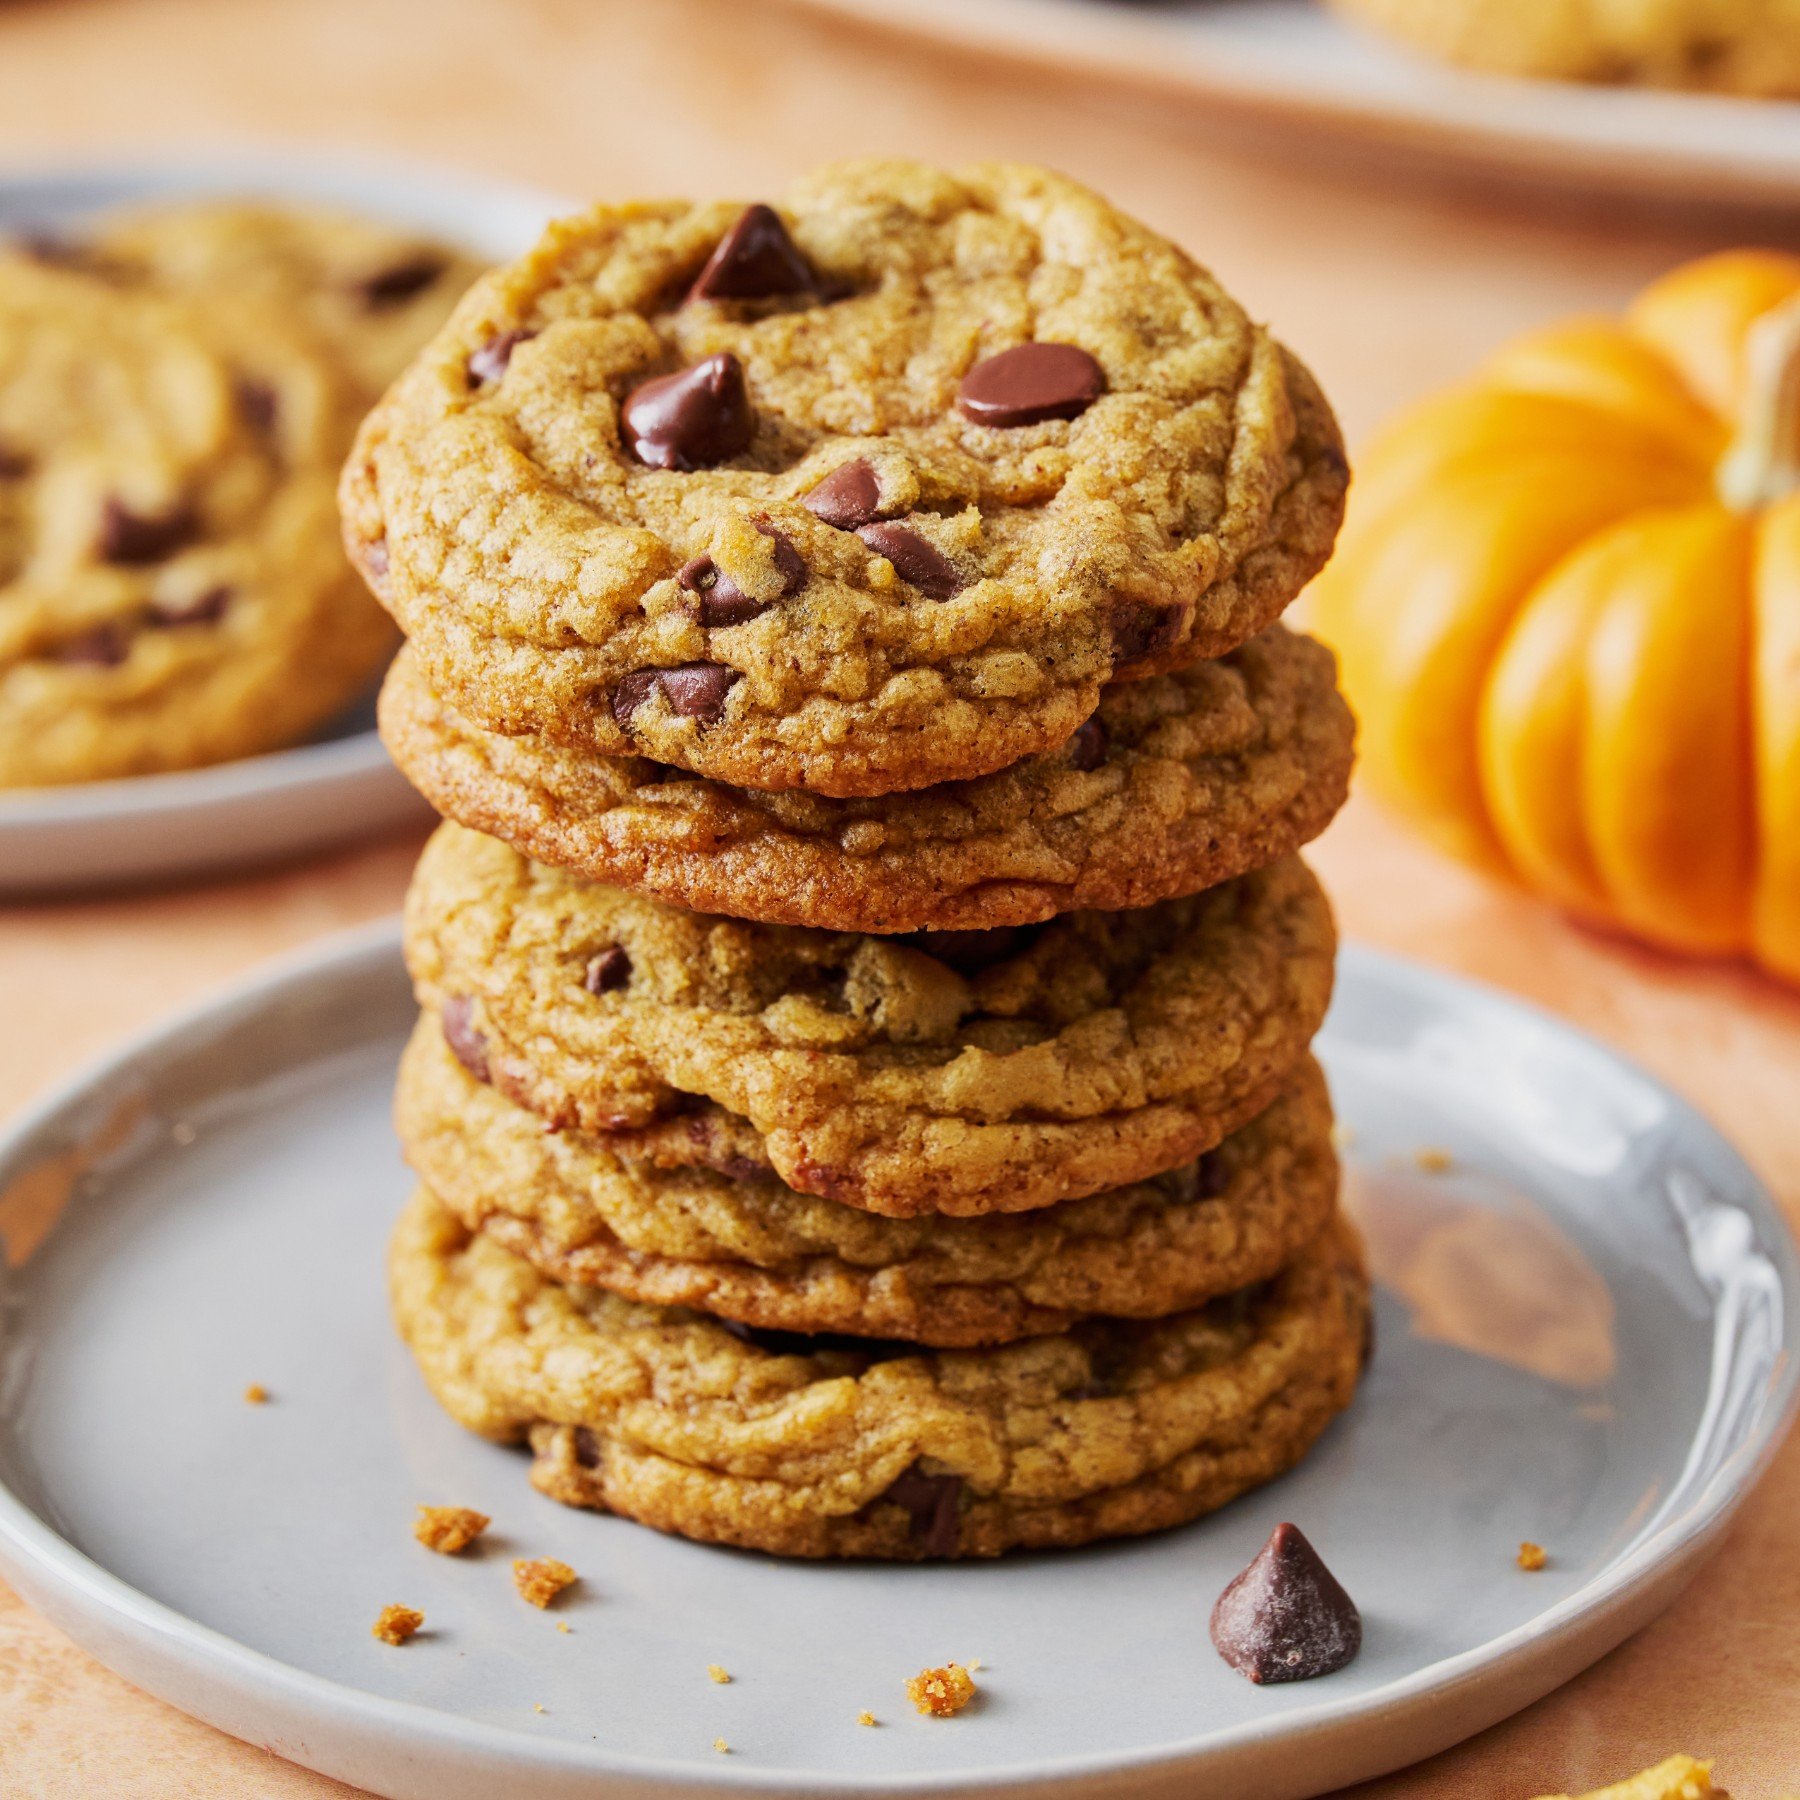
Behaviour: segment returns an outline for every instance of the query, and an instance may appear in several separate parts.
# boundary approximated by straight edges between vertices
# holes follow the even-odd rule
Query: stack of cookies
[[[439,1400],[471,1430],[529,1444],[542,1491],[698,1538],[799,1555],[973,1556],[1144,1531],[1191,1519],[1293,1465],[1352,1395],[1365,1355],[1369,1295],[1354,1236],[1338,1215],[1329,1097],[1308,1049],[1330,994],[1335,936],[1324,895],[1295,854],[1342,802],[1353,736],[1328,653],[1275,620],[1331,550],[1347,477],[1336,425],[1309,374],[1180,251],[1074,184],[1032,168],[830,167],[770,206],[610,205],[555,225],[527,258],[484,279],[366,423],[341,490],[350,553],[410,639],[383,693],[382,730],[404,769],[445,815],[409,895],[407,952],[424,1013],[401,1070],[397,1120],[422,1186],[397,1227],[390,1274],[398,1323]]]

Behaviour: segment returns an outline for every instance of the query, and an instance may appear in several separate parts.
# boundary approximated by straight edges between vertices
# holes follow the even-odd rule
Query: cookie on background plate
[[[473,1234],[422,1189],[398,1221],[389,1263],[396,1321],[437,1399],[462,1426],[497,1440],[530,1442],[533,1483],[556,1500],[615,1512],[684,1536],[796,1556],[973,1557],[1143,1533],[1190,1521],[1294,1466],[1353,1395],[1364,1359],[1370,1292],[1353,1230],[1339,1217],[1275,1280],[1186,1314],[1148,1322],[1091,1321],[1062,1333],[975,1351],[829,1340],[806,1348],[765,1348],[706,1315],[556,1283],[485,1234]]]
[[[1020,1211],[1126,1184],[1191,1160],[1267,1106],[1305,1055],[1329,1001],[1336,934],[1323,892],[1296,857],[1199,894],[1124,913],[1083,912],[1015,930],[877,938],[702,916],[533,863],[498,841],[447,823],[428,842],[407,899],[406,953],[422,1005],[437,1015],[464,1065],[555,1125],[604,1132],[646,1131],[677,1162],[718,1158],[728,1168],[768,1166],[793,1188],[893,1216]]]
[[[887,1218],[788,1189],[769,1173],[732,1175],[699,1165],[665,1168],[615,1155],[603,1135],[546,1131],[541,1120],[474,1079],[451,1054],[435,1018],[426,1016],[401,1061],[395,1120],[408,1160],[435,1197],[470,1228],[481,1230],[558,1280],[601,1286],[635,1300],[688,1306],[776,1333],[836,1332],[953,1347],[993,1343],[1060,1330],[1086,1316],[1155,1317],[1183,1311],[1275,1275],[1323,1226],[1337,1200],[1330,1100],[1317,1064],[1303,1061],[1271,1106],[1195,1162],[1111,1192],[1045,1209],[982,1219]]]
[[[888,796],[849,800],[730,787],[637,757],[607,757],[479,729],[431,693],[415,652],[401,651],[382,690],[381,734],[410,780],[442,814],[512,844],[526,855],[700,911],[836,930],[978,929],[1035,922],[1067,910],[1136,907],[1217,884],[1300,848],[1326,826],[1346,796],[1355,724],[1335,685],[1333,657],[1319,643],[1275,626],[1219,660],[1104,689],[1097,711],[1068,744],[986,777]]]
[[[986,163],[949,175],[912,162],[869,160],[820,169],[770,207],[676,202],[598,207],[554,225],[531,254],[488,275],[365,423],[342,486],[347,546],[414,645],[430,688],[471,723],[506,734],[537,733],[589,753],[641,755],[745,787],[868,796],[982,775],[1069,742],[1114,677],[1147,675],[1225,653],[1269,625],[1329,555],[1348,477],[1336,422],[1312,378],[1187,254],[1075,183],[1037,168]]]

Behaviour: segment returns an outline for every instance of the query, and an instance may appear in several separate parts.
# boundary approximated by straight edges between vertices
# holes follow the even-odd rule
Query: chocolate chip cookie
[[[483,732],[432,694],[410,649],[397,658],[381,696],[381,733],[409,779],[441,813],[506,841],[534,858],[702,911],[837,930],[979,929],[1032,923],[1066,910],[1135,907],[1216,884],[1287,854],[1320,832],[1344,799],[1352,756],[1354,721],[1335,688],[1332,657],[1320,644],[1275,626],[1222,659],[1105,689],[1098,709],[1068,745],[984,778],[860,801],[734,788],[642,759],[577,752],[542,738]]]
[[[78,782],[195,766],[289,743],[340,711],[372,678],[391,647],[391,626],[368,601],[334,540],[332,463],[355,422],[355,397],[306,344],[259,307],[221,296],[205,306],[131,287],[37,253],[0,248],[0,787]]]
[[[1101,1196],[989,1219],[885,1218],[791,1190],[770,1175],[732,1177],[704,1167],[664,1169],[615,1156],[602,1136],[546,1132],[541,1120],[474,1079],[448,1049],[435,1018],[427,1016],[402,1059],[395,1118],[410,1163],[443,1206],[559,1280],[601,1286],[632,1299],[691,1307],[760,1328],[901,1338],[936,1346],[969,1346],[1062,1330],[1084,1316],[1156,1317],[1185,1310],[1272,1276],[1324,1227],[1338,1191],[1329,1099],[1317,1064],[1304,1060],[1272,1106],[1196,1162]]]
[[[485,1234],[474,1234],[422,1190],[399,1221],[389,1267],[397,1322],[437,1398],[461,1425],[496,1440],[530,1442],[535,1485],[558,1501],[612,1511],[684,1536],[798,1556],[975,1557],[1153,1531],[1193,1519],[1292,1467],[1354,1394],[1366,1340],[1369,1291],[1353,1232],[1338,1218],[1275,1280],[1185,1314],[1148,1322],[1088,1321],[1065,1332],[978,1351],[838,1339],[765,1341],[690,1310],[633,1303],[601,1289],[559,1285]]]
[[[642,756],[746,788],[864,797],[981,776],[1074,742],[1110,679],[1153,674],[1224,654],[1266,627],[1328,556],[1347,479],[1338,427],[1310,375],[1183,252],[1074,183],[1036,168],[990,163],[949,175],[905,161],[861,161],[820,170],[770,206],[671,203],[599,207],[554,226],[527,257],[486,277],[365,424],[341,489],[348,547],[415,647],[428,686],[471,723],[507,735],[538,734],[584,753]]]
[[[1327,903],[1310,873],[1293,857],[1195,896],[1123,913],[1081,912],[1013,931],[881,937],[768,926],[695,914],[531,862],[498,841],[447,823],[426,846],[408,899],[407,956],[420,995],[467,1066],[552,1123],[598,1132],[705,1126],[722,1110],[741,1158],[744,1137],[790,1188],[896,1216],[1020,1211],[1130,1183],[1191,1160],[1270,1103],[1304,1053],[1329,1001],[1335,936]]]

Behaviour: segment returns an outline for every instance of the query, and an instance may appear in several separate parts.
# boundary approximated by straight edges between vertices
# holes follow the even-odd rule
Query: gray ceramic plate
[[[297,748],[199,770],[45,790],[0,790],[0,897],[204,874],[307,853],[430,815],[391,764],[374,733],[372,702],[353,711],[317,741]],[[497,260],[526,248],[559,203],[528,190],[381,161],[216,154],[203,161],[0,175],[0,237],[21,229],[78,227],[82,218],[113,207],[175,196],[222,193],[320,201],[428,231]]]
[[[1351,1138],[1352,1192],[1382,1275],[1379,1352],[1363,1395],[1298,1473],[1197,1526],[1151,1540],[977,1567],[800,1566],[663,1539],[626,1521],[569,1512],[533,1494],[520,1455],[464,1436],[432,1404],[385,1321],[381,1240],[409,1186],[386,1123],[391,1070],[413,1012],[391,928],[326,947],[129,1047],[40,1107],[0,1141],[0,1567],[51,1619],[136,1683],[241,1736],[396,1800],[678,1795],[1076,1795],[1311,1794],[1423,1756],[1508,1714],[1585,1666],[1666,1603],[1742,1499],[1791,1415],[1796,1262],[1775,1212],[1747,1168],[1691,1110],[1640,1072],[1546,1016],[1441,976],[1353,949],[1323,1047]],[[1254,1689],[1220,1663],[1206,1637],[1211,1600],[1282,1518],[1301,1522],[1363,1607],[1367,1648],[1347,1671],[1313,1683]],[[496,1542],[470,1561],[431,1557],[408,1534],[417,1502],[472,1504],[494,1515]],[[952,1723],[914,1716],[902,1680],[947,1657],[983,1660],[983,1700]],[[563,1556],[585,1579],[557,1616],[532,1611],[511,1592],[513,1554]],[[368,1626],[390,1600],[423,1608],[429,1632],[399,1651],[375,1643]],[[1550,1548],[1541,1574],[1513,1566],[1522,1539]],[[274,1395],[262,1408],[240,1398],[252,1380]]]

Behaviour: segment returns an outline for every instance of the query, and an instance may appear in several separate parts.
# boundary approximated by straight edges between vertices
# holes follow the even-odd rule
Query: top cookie
[[[1270,623],[1329,554],[1347,478],[1336,422],[1308,374],[1182,252],[1074,183],[1027,166],[981,165],[953,177],[903,161],[829,167],[790,190],[779,210],[730,204],[607,206],[555,225],[530,256],[485,278],[365,424],[341,487],[350,552],[412,639],[433,689],[478,724],[612,754],[633,752],[743,786],[865,796],[981,775],[1066,741],[1094,709],[1103,683],[1223,654]]]

